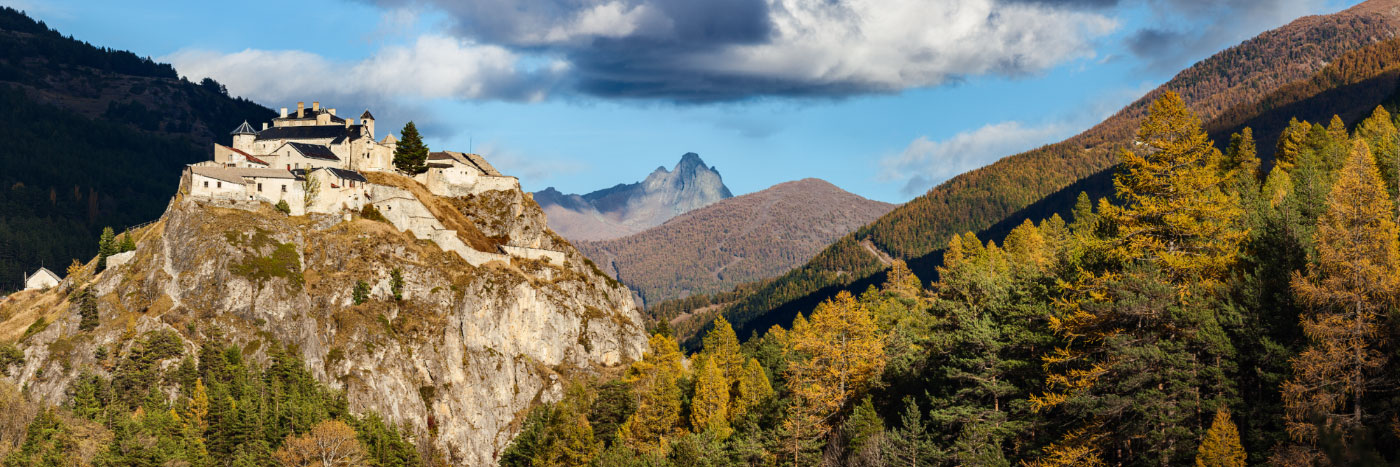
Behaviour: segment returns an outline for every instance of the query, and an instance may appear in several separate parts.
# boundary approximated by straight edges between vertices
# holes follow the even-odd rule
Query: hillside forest
[[[42,266],[59,273],[75,258],[90,258],[97,253],[94,240],[106,226],[121,230],[159,218],[173,194],[180,171],[187,164],[211,158],[211,141],[226,141],[226,133],[243,121],[260,122],[276,115],[270,110],[245,99],[228,96],[225,88],[210,78],[197,83],[180,78],[173,67],[124,51],[101,48],[66,36],[12,8],[0,7],[0,139],[6,141],[5,157],[0,157],[0,294],[22,288],[21,273],[30,274]]]
[[[947,237],[971,231],[988,240],[1001,240],[1025,220],[1039,221],[1057,213],[1066,218],[1079,192],[1087,192],[1093,198],[1113,196],[1113,168],[1118,161],[1117,149],[1130,143],[1152,101],[1169,90],[1177,93],[1200,118],[1207,133],[1221,143],[1250,126],[1261,141],[1275,142],[1292,117],[1327,123],[1335,113],[1350,125],[1363,120],[1378,103],[1394,109],[1397,78],[1400,74],[1400,39],[1394,39],[1390,3],[1366,2],[1340,13],[1302,18],[1202,60],[1091,129],[1063,141],[1002,159],[990,165],[955,177],[832,244],[804,265],[772,279],[740,285],[733,291],[710,297],[692,297],[648,306],[653,319],[663,319],[717,305],[742,336],[777,324],[787,326],[795,313],[804,312],[841,291],[858,294],[868,286],[883,283],[885,266],[863,246],[867,243],[895,258],[902,259],[925,281],[934,280]],[[1267,168],[1275,157],[1273,144],[1261,144],[1257,152]],[[682,332],[682,346],[694,347],[699,338]]]
[[[843,292],[795,318],[791,326],[754,333],[741,342],[725,318],[717,318],[698,352],[687,356],[664,324],[651,337],[647,354],[617,378],[572,385],[563,400],[534,409],[500,465],[1034,465],[1388,465],[1400,459],[1400,402],[1399,315],[1400,268],[1395,197],[1400,193],[1396,120],[1380,107],[1350,130],[1337,117],[1325,122],[1292,121],[1277,141],[1256,142],[1248,127],[1233,135],[1225,151],[1218,150],[1182,97],[1168,91],[1152,102],[1131,146],[1119,150],[1114,195],[1097,200],[1081,195],[1068,222],[1057,215],[1015,227],[1000,245],[969,234],[950,236],[936,282],[927,287],[902,263],[895,264],[882,284],[857,295]],[[1258,144],[1274,146],[1277,163],[1263,174]]]

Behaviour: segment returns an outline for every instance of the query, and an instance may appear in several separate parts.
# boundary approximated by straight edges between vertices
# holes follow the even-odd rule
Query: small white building
[[[59,284],[61,279],[54,273],[46,268],[42,267],[32,275],[26,276],[24,281],[25,285],[25,290],[41,290],[54,287]]]
[[[312,177],[318,190],[311,204],[306,209],[311,212],[331,213],[347,210],[360,210],[368,200],[366,192],[368,180],[358,172],[329,167],[315,169],[309,172],[301,172],[302,176]]]
[[[486,191],[518,188],[518,179],[503,175],[492,166],[480,155],[450,151],[430,152],[426,162],[428,167],[427,171],[414,177],[417,181],[424,184],[434,195],[448,197],[460,197]]]

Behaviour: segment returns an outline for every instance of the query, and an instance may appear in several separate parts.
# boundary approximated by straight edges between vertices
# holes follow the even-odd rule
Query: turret
[[[251,151],[253,142],[257,132],[256,133],[246,120],[241,125],[231,132],[232,136],[232,148],[247,152]]]
[[[360,122],[370,139],[374,139],[374,118],[367,108],[360,117],[361,122]]]

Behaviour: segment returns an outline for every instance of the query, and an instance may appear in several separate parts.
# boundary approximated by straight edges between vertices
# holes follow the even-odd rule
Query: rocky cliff
[[[639,183],[623,184],[582,195],[562,193],[552,187],[533,195],[548,215],[550,227],[571,240],[603,240],[625,236],[659,225],[676,216],[733,196],[723,182],[717,169],[706,165],[696,153],[686,153],[672,170],[660,166]]]
[[[547,229],[542,210],[523,192],[509,189],[466,198],[422,200],[436,206],[452,206],[494,242],[522,244],[564,252],[564,265],[517,257],[473,267],[458,255],[380,221],[324,215],[289,218],[265,204],[217,206],[176,196],[158,222],[139,230],[136,254],[124,264],[93,274],[94,261],[54,290],[18,293],[0,303],[0,341],[17,342],[25,363],[10,368],[9,377],[37,400],[64,401],[67,387],[83,372],[107,374],[93,355],[98,346],[128,353],[136,336],[160,329],[179,333],[189,354],[206,340],[237,344],[251,360],[266,361],[268,348],[288,348],[300,354],[317,378],[346,393],[353,412],[373,410],[406,427],[419,445],[434,448],[452,465],[487,465],[495,462],[533,403],[558,399],[568,379],[618,368],[641,355],[646,342],[644,327],[627,290],[598,271],[567,243]],[[92,331],[79,331],[79,312],[68,296],[84,286],[96,294],[101,324]],[[369,300],[357,305],[352,294],[358,280],[370,284]],[[402,287],[395,287],[394,275],[401,275]]]

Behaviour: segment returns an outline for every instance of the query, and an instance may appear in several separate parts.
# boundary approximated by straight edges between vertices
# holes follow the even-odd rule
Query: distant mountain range
[[[734,196],[723,183],[717,169],[706,165],[696,153],[686,153],[671,171],[660,166],[641,182],[621,184],[582,195],[562,193],[551,187],[533,194],[535,201],[545,210],[550,228],[571,241],[612,239],[636,233],[661,224],[676,216]]]
[[[779,184],[758,192],[726,199],[678,216],[659,226],[622,238],[598,241],[574,241],[575,246],[605,271],[633,289],[645,302],[652,303],[697,293],[709,293],[727,289],[741,283],[775,276],[805,262],[825,246],[893,209],[895,205],[867,199],[843,190],[823,180],[809,179]]]
[[[1056,213],[1066,217],[1080,191],[1097,198],[1113,194],[1112,176],[1118,149],[1130,143],[1150,102],[1168,90],[1178,93],[1201,118],[1216,144],[1228,144],[1230,134],[1246,126],[1253,128],[1261,157],[1270,165],[1276,139],[1290,117],[1326,122],[1334,113],[1353,124],[1380,103],[1397,104],[1396,88],[1400,75],[1400,10],[1394,1],[1371,0],[1336,14],[1304,17],[1200,61],[1098,125],[1067,140],[1008,157],[986,167],[953,178],[827,247],[810,261],[777,278],[742,285],[724,296],[723,311],[740,336],[790,322],[796,313],[811,311],[817,303],[843,290],[859,290],[882,281],[885,266],[877,252],[905,260],[924,280],[933,280],[942,249],[952,235],[968,232],[999,242],[1008,231],[1026,219],[1039,220]],[[711,308],[719,304],[694,297],[683,302],[659,304],[671,314],[685,314],[688,308]]]

